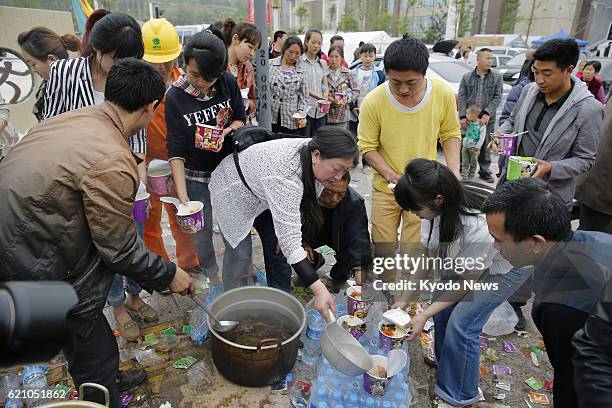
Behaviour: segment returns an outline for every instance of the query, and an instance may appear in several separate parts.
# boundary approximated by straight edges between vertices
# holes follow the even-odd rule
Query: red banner
[[[248,0],[248,22],[254,24],[255,22],[255,12],[254,1],[256,0]],[[267,23],[269,26],[271,21],[270,0],[267,0],[266,2],[267,10]]]

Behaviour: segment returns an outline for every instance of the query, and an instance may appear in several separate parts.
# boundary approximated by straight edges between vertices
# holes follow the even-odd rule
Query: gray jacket
[[[593,96],[583,82],[572,78],[574,86],[568,98],[553,118],[545,132],[539,147],[535,153],[535,158],[552,163],[552,168],[548,181],[569,207],[574,197],[577,176],[589,170],[595,161],[599,137],[603,119],[603,106]],[[508,119],[499,128],[505,133],[519,133],[525,131],[526,117],[532,109],[537,96],[540,91],[536,83],[532,83],[524,87],[521,95]],[[518,136],[517,145],[517,151],[522,140],[522,136]]]
[[[490,70],[484,79],[484,101],[481,114],[486,113],[494,120],[496,112],[502,98],[503,90],[503,83],[502,76]],[[465,74],[460,83],[458,94],[458,106],[459,118],[466,117],[466,109],[471,105],[476,103],[476,92],[479,79],[476,68],[473,71]]]

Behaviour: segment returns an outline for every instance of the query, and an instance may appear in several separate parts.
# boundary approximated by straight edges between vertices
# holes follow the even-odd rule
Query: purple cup
[[[150,195],[145,192],[137,195],[136,199],[133,206],[133,216],[134,220],[140,222],[144,221],[148,218],[149,214],[149,201]]]
[[[517,139],[517,135],[501,135],[503,136],[499,136],[500,142],[501,155],[502,154],[508,156],[514,155],[516,144]]]
[[[362,319],[366,317],[372,304],[372,300],[366,300],[358,299],[350,295],[355,291],[361,293],[361,298],[363,295],[361,286],[351,286],[346,290],[347,298],[348,314],[355,316]]]
[[[190,201],[185,205],[189,208],[183,212],[177,212],[176,216],[177,222],[183,232],[190,234],[195,234],[203,228],[203,203],[198,201]]]
[[[379,331],[379,336],[380,348],[386,353],[392,350],[401,349],[407,333],[403,328],[404,336],[398,336],[394,337],[386,335],[382,330],[382,325],[394,325],[391,321],[384,320],[379,323],[378,327]]]
[[[362,324],[358,326],[353,326],[349,329],[346,329],[343,325],[344,322],[348,322],[354,319],[358,319],[359,322],[362,322],[362,320],[354,316],[350,315],[345,315],[340,317],[336,321],[336,323],[345,330],[349,332],[356,340],[359,340],[365,333],[367,329],[366,325]]]
[[[369,395],[376,396],[383,396],[387,391],[391,378],[385,377],[384,378],[373,374],[369,371],[363,374],[363,382],[364,388]],[[374,363],[374,367],[383,366],[387,371],[388,367],[388,358],[384,356],[376,355],[372,355],[371,357]]]

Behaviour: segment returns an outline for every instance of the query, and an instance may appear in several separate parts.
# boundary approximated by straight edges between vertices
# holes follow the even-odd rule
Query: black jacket
[[[338,263],[348,263],[350,268],[367,268],[371,263],[371,250],[370,237],[368,227],[368,219],[364,200],[359,193],[350,187],[348,187],[347,192],[343,200],[334,210],[331,232],[332,238],[332,242],[328,245],[334,249]]]
[[[576,349],[574,357],[574,383],[580,407],[600,407],[609,406],[612,399],[612,283],[608,282],[601,300],[587,319],[585,326],[574,335],[573,344]]]

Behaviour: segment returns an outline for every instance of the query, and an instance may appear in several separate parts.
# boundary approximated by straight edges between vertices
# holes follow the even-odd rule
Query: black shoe
[[[526,322],[524,315],[521,308],[519,307],[513,307],[514,310],[518,318],[518,322],[515,326],[515,330],[519,331],[523,331],[525,330]]]
[[[142,383],[147,377],[146,371],[141,368],[133,368],[128,370],[118,373],[116,380],[117,386],[120,392],[122,392],[132,388]]]
[[[484,175],[480,175],[480,178],[487,182],[488,183],[494,183],[495,181],[494,177],[490,174],[486,174]]]

